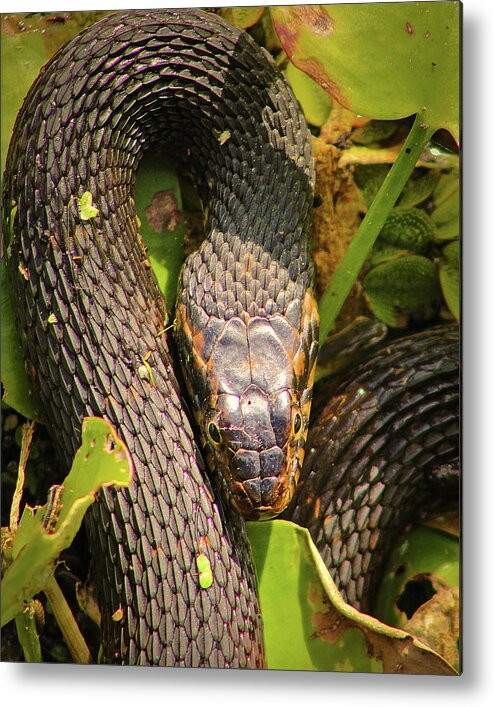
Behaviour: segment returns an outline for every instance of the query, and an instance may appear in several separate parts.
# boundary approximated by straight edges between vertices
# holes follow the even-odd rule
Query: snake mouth
[[[268,449],[258,451],[241,449],[235,452],[229,464],[225,465],[224,480],[228,489],[231,502],[236,511],[247,519],[256,520],[267,520],[280,514],[290,502],[295,490],[299,475],[299,454],[287,456],[287,451],[275,446]]]
[[[230,484],[231,502],[235,509],[247,520],[268,520],[276,517],[287,507],[293,496],[296,486],[296,480],[292,474],[289,477],[285,476],[250,479],[242,482],[232,480]]]

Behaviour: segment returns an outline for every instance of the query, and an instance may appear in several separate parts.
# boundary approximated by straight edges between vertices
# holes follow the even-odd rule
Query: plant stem
[[[81,633],[70,608],[54,576],[52,576],[43,590],[49,602],[55,618],[66,642],[72,657],[76,663],[85,664],[89,664],[93,662],[87,645]]]
[[[326,290],[319,301],[319,310],[321,322],[319,339],[321,344],[324,342],[336,319],[390,212],[395,204],[414,168],[423,149],[435,131],[435,127],[422,125],[423,116],[418,114],[395,162],[390,169],[339,266]]]
[[[41,648],[37,630],[34,612],[32,604],[27,606],[25,610],[15,616],[15,620],[17,635],[24,654],[24,658],[26,662],[42,662]]]
[[[25,470],[29,455],[31,444],[36,423],[30,420],[22,426],[22,435],[21,450],[18,468],[18,476],[11,506],[10,517],[10,530],[14,537],[17,530],[19,520],[20,508],[23,493],[25,476]]]

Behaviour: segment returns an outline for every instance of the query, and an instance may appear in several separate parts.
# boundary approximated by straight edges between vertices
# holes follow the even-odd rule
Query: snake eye
[[[302,429],[302,418],[301,414],[297,411],[294,416],[293,421],[293,431],[294,435],[299,435]]]
[[[210,422],[207,427],[207,435],[210,441],[215,445],[219,445],[222,440],[220,431],[218,425],[214,422]]]

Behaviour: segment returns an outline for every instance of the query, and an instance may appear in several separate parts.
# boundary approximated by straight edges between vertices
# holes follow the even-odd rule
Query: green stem
[[[43,589],[53,612],[54,616],[66,642],[72,657],[76,663],[85,664],[93,663],[90,652],[69,606],[54,576],[52,576]]]
[[[319,310],[321,322],[320,331],[320,343],[324,342],[336,319],[390,212],[395,204],[414,168],[422,151],[435,131],[435,127],[423,125],[423,116],[418,114],[395,162],[390,169],[383,183],[365,216],[343,259],[319,302]]]
[[[21,613],[16,615],[15,620],[17,635],[24,654],[24,658],[26,662],[42,662],[41,648],[37,630],[34,610],[31,602]]]

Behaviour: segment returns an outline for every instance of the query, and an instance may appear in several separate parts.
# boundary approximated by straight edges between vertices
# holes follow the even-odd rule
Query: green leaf
[[[424,210],[413,207],[395,207],[390,213],[379,235],[379,243],[383,242],[418,253],[422,253],[426,252],[435,235],[436,228],[433,221]]]
[[[29,419],[42,421],[42,408],[41,403],[33,388],[25,368],[24,359],[19,337],[19,331],[14,318],[10,291],[5,269],[5,264],[3,259],[0,264],[1,272],[1,354],[2,368],[1,375],[4,388],[3,400],[10,406]]]
[[[10,137],[18,111],[29,88],[36,77],[42,62],[41,56],[46,61],[42,35],[38,33],[28,33],[24,36],[16,35],[10,35],[2,30],[1,53],[1,86],[2,108],[1,143],[1,171],[3,175]]]
[[[361,145],[371,145],[385,140],[392,136],[396,132],[397,126],[396,121],[382,121],[372,120],[362,127],[354,129],[351,135],[351,139],[353,143]]]
[[[202,589],[207,589],[212,586],[213,580],[213,576],[211,568],[210,562],[206,555],[201,554],[196,557],[196,564],[199,574],[199,583]]]
[[[407,255],[400,258],[381,263],[368,272],[363,281],[364,290],[370,306],[375,316],[388,325],[396,327],[405,327],[412,321],[426,321],[433,317],[438,308],[441,301],[441,293],[436,266],[428,259],[419,255]]]
[[[85,191],[81,197],[77,199],[78,209],[79,215],[82,220],[89,220],[96,217],[100,211],[92,204],[92,195],[89,191]]]
[[[453,670],[441,657],[415,638],[400,630],[385,625],[373,618],[357,611],[343,601],[306,529],[286,521],[275,520],[267,522],[249,522],[247,526],[258,574],[261,608],[263,613],[267,664],[269,669],[416,673],[453,674]]]
[[[138,170],[134,195],[140,227],[140,233],[148,250],[148,258],[158,281],[159,285],[170,310],[174,302],[179,271],[183,260],[183,245],[185,228],[182,213],[182,202],[179,181],[175,170],[171,164],[158,155],[143,157]]]
[[[430,197],[433,191],[438,184],[441,175],[436,171],[432,169],[428,169],[424,172],[420,174],[420,170],[416,170],[408,181],[398,201],[398,205],[404,207],[416,206]]]
[[[308,122],[314,126],[321,127],[327,120],[330,114],[332,105],[332,100],[328,93],[305,73],[299,70],[293,63],[289,62],[285,70],[286,76],[289,82]]]
[[[375,609],[376,614],[381,620],[398,627],[403,627],[407,621],[407,615],[397,607],[397,602],[404,593],[409,582],[415,578],[423,576],[437,580],[443,583],[448,587],[459,587],[459,549],[458,538],[448,533],[432,528],[418,526],[405,536],[392,552],[387,564],[387,569],[377,596],[378,597]]]
[[[459,237],[460,231],[460,178],[458,169],[454,169],[442,176],[436,188],[433,193],[434,209],[432,213],[432,218],[436,225],[436,233],[435,240],[439,242]]]
[[[439,266],[439,278],[444,298],[449,309],[455,318],[459,321],[460,315],[460,248],[459,241],[457,240],[450,243],[443,248],[441,260]]]
[[[447,128],[457,140],[459,136],[459,54],[460,2],[410,2],[406,3],[368,3],[345,5],[276,6],[270,9],[276,31],[288,56],[296,66],[307,73],[330,93],[340,104],[356,113],[379,120],[392,120],[420,113],[424,123],[437,128]]]
[[[23,610],[25,603],[30,601],[34,595],[43,590],[53,574],[59,554],[71,544],[81,525],[86,510],[94,501],[96,492],[101,488],[111,485],[128,486],[132,477],[132,462],[128,451],[110,423],[100,418],[85,418],[82,427],[82,443],[76,455],[70,472],[63,483],[63,492],[60,499],[61,505],[52,530],[44,527],[46,506],[32,508],[26,504],[12,546],[12,563],[6,571],[2,581],[2,626]]]
[[[369,262],[371,267],[400,258],[406,255],[410,255],[409,251],[390,245],[386,245],[376,244],[376,245],[372,252]]]
[[[35,616],[33,608],[33,602],[30,602],[23,611],[16,615],[15,619],[17,634],[24,656],[25,662],[43,662],[40,643],[36,625]]]
[[[260,6],[246,6],[244,7],[230,7],[222,8],[220,11],[221,16],[234,26],[240,29],[246,29],[251,27],[259,21],[263,14],[265,8]]]

